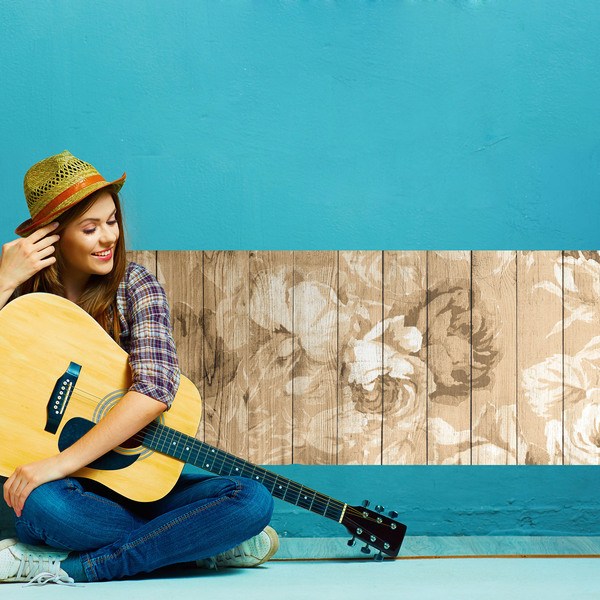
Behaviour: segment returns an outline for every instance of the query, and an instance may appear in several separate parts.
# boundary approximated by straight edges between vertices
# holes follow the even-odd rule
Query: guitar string
[[[315,506],[315,502],[320,495],[319,502],[322,506],[323,514],[327,513],[327,504],[331,504],[338,505],[337,508],[342,510],[345,503],[323,494],[287,478],[288,483],[284,497],[289,490],[296,493],[300,496],[303,493],[311,493],[315,496],[311,504],[311,508]],[[261,467],[252,465],[253,464],[229,454],[215,447],[215,451],[226,456],[222,460],[221,468],[227,466],[234,468],[237,461],[241,461],[259,469],[265,476],[275,478],[268,483],[275,483],[279,476]],[[81,388],[75,388],[72,393],[72,396],[78,396],[82,401],[96,406],[102,398],[91,393]],[[365,516],[360,510],[347,504],[346,515],[355,515],[361,518],[375,522],[374,518]],[[170,440],[167,433],[159,433],[158,436],[154,433],[154,440],[158,443],[165,443]],[[130,439],[141,444],[144,442],[146,436],[142,431],[135,434]],[[182,436],[190,437],[194,441],[213,448],[208,444],[171,428],[171,431],[175,432]],[[143,429],[153,428],[157,430],[156,423],[151,423]]]

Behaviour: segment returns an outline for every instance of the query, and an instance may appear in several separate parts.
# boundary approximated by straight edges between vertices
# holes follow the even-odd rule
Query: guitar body
[[[68,300],[51,294],[35,293],[17,298],[0,310],[0,475],[9,477],[17,466],[48,457],[74,442],[113,407],[130,387],[132,380],[127,354],[99,325],[90,315]],[[98,463],[80,470],[74,476],[93,479],[134,500],[151,501],[165,496],[177,481],[184,463],[135,443],[130,447],[118,447]],[[180,385],[172,408],[161,415],[160,422],[190,436],[195,436],[201,416],[201,397],[194,384],[182,375]],[[60,382],[73,364],[81,369],[67,402]],[[56,432],[46,431],[50,414],[60,422],[55,422]]]

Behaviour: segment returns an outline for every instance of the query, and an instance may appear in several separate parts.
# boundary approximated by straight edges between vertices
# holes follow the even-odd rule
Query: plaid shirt
[[[117,304],[121,328],[120,345],[129,355],[129,361],[132,373],[132,384],[129,389],[146,395],[166,404],[169,409],[177,391],[180,380],[180,372],[175,344],[172,334],[168,301],[164,290],[154,275],[141,265],[130,262],[117,291]]]

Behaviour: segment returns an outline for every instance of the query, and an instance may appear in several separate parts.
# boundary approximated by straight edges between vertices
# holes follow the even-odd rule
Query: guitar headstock
[[[369,502],[365,501],[362,506],[347,506],[341,521],[353,537],[347,544],[354,545],[355,538],[367,543],[361,550],[365,554],[371,553],[370,546],[381,552],[375,559],[382,559],[382,553],[392,557],[397,556],[405,535],[407,526],[394,519],[399,515],[394,511],[390,511],[386,517],[383,513],[384,507],[379,505],[375,506],[375,511],[368,509]]]

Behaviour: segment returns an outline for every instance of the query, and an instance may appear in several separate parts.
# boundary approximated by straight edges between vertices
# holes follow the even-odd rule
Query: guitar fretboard
[[[274,497],[338,522],[340,522],[346,505],[341,502],[275,473],[230,454],[166,426],[153,422],[143,430],[143,445],[149,448],[218,475],[229,476],[240,476],[256,480],[263,484]]]

